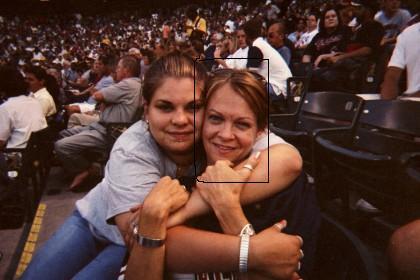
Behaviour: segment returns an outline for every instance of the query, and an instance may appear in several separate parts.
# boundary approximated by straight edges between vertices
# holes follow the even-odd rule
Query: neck
[[[194,160],[194,156],[192,151],[185,153],[188,155],[182,154],[172,154],[167,156],[176,164],[178,168],[186,167],[192,164]]]

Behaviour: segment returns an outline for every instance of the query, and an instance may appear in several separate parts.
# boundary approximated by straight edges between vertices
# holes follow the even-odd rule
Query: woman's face
[[[203,111],[201,108],[201,98],[200,100],[201,91],[197,85],[194,98],[194,80],[190,78],[166,78],[160,87],[155,92],[149,104],[145,104],[145,115],[146,119],[149,123],[149,129],[154,138],[168,156],[176,161],[191,157],[194,145],[194,139],[198,140],[200,135]],[[195,124],[194,121],[194,101],[197,110],[195,112]]]
[[[229,160],[236,164],[243,160],[250,152],[255,142],[258,132],[256,117],[249,106],[243,98],[231,88],[230,84],[226,84],[214,92],[209,100],[205,111],[205,115],[203,125],[203,142],[207,157],[208,164],[212,164],[218,160]]]
[[[338,17],[335,11],[333,10],[328,10],[325,15],[324,20],[325,29],[333,29],[337,27],[338,25]]]

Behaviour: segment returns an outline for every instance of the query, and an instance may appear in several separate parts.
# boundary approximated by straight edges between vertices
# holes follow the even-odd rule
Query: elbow
[[[302,172],[303,166],[303,160],[300,154],[297,150],[295,150],[289,164],[290,164],[290,172],[291,172],[297,176]]]

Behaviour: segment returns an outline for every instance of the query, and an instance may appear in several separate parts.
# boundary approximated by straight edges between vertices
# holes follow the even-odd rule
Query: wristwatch
[[[246,273],[248,270],[248,254],[249,248],[250,236],[254,235],[256,233],[255,232],[251,224],[246,224],[242,229],[239,235],[240,237],[240,242],[239,263],[239,272],[242,273]],[[244,278],[243,276],[242,279]]]
[[[246,224],[242,229],[239,235],[240,236],[246,235],[250,236],[255,235],[255,231],[252,226],[251,224]]]
[[[165,239],[158,239],[150,238],[143,236],[139,233],[139,229],[137,224],[136,223],[133,227],[133,234],[137,242],[140,246],[150,248],[154,248],[159,247],[163,245],[165,241]]]

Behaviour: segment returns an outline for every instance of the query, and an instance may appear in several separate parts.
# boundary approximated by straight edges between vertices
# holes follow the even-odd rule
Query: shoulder
[[[141,157],[156,154],[160,154],[160,150],[148,130],[148,125],[143,121],[141,120],[135,123],[122,134],[117,140],[113,148],[111,153],[117,151],[121,151],[128,155],[135,157]]]

